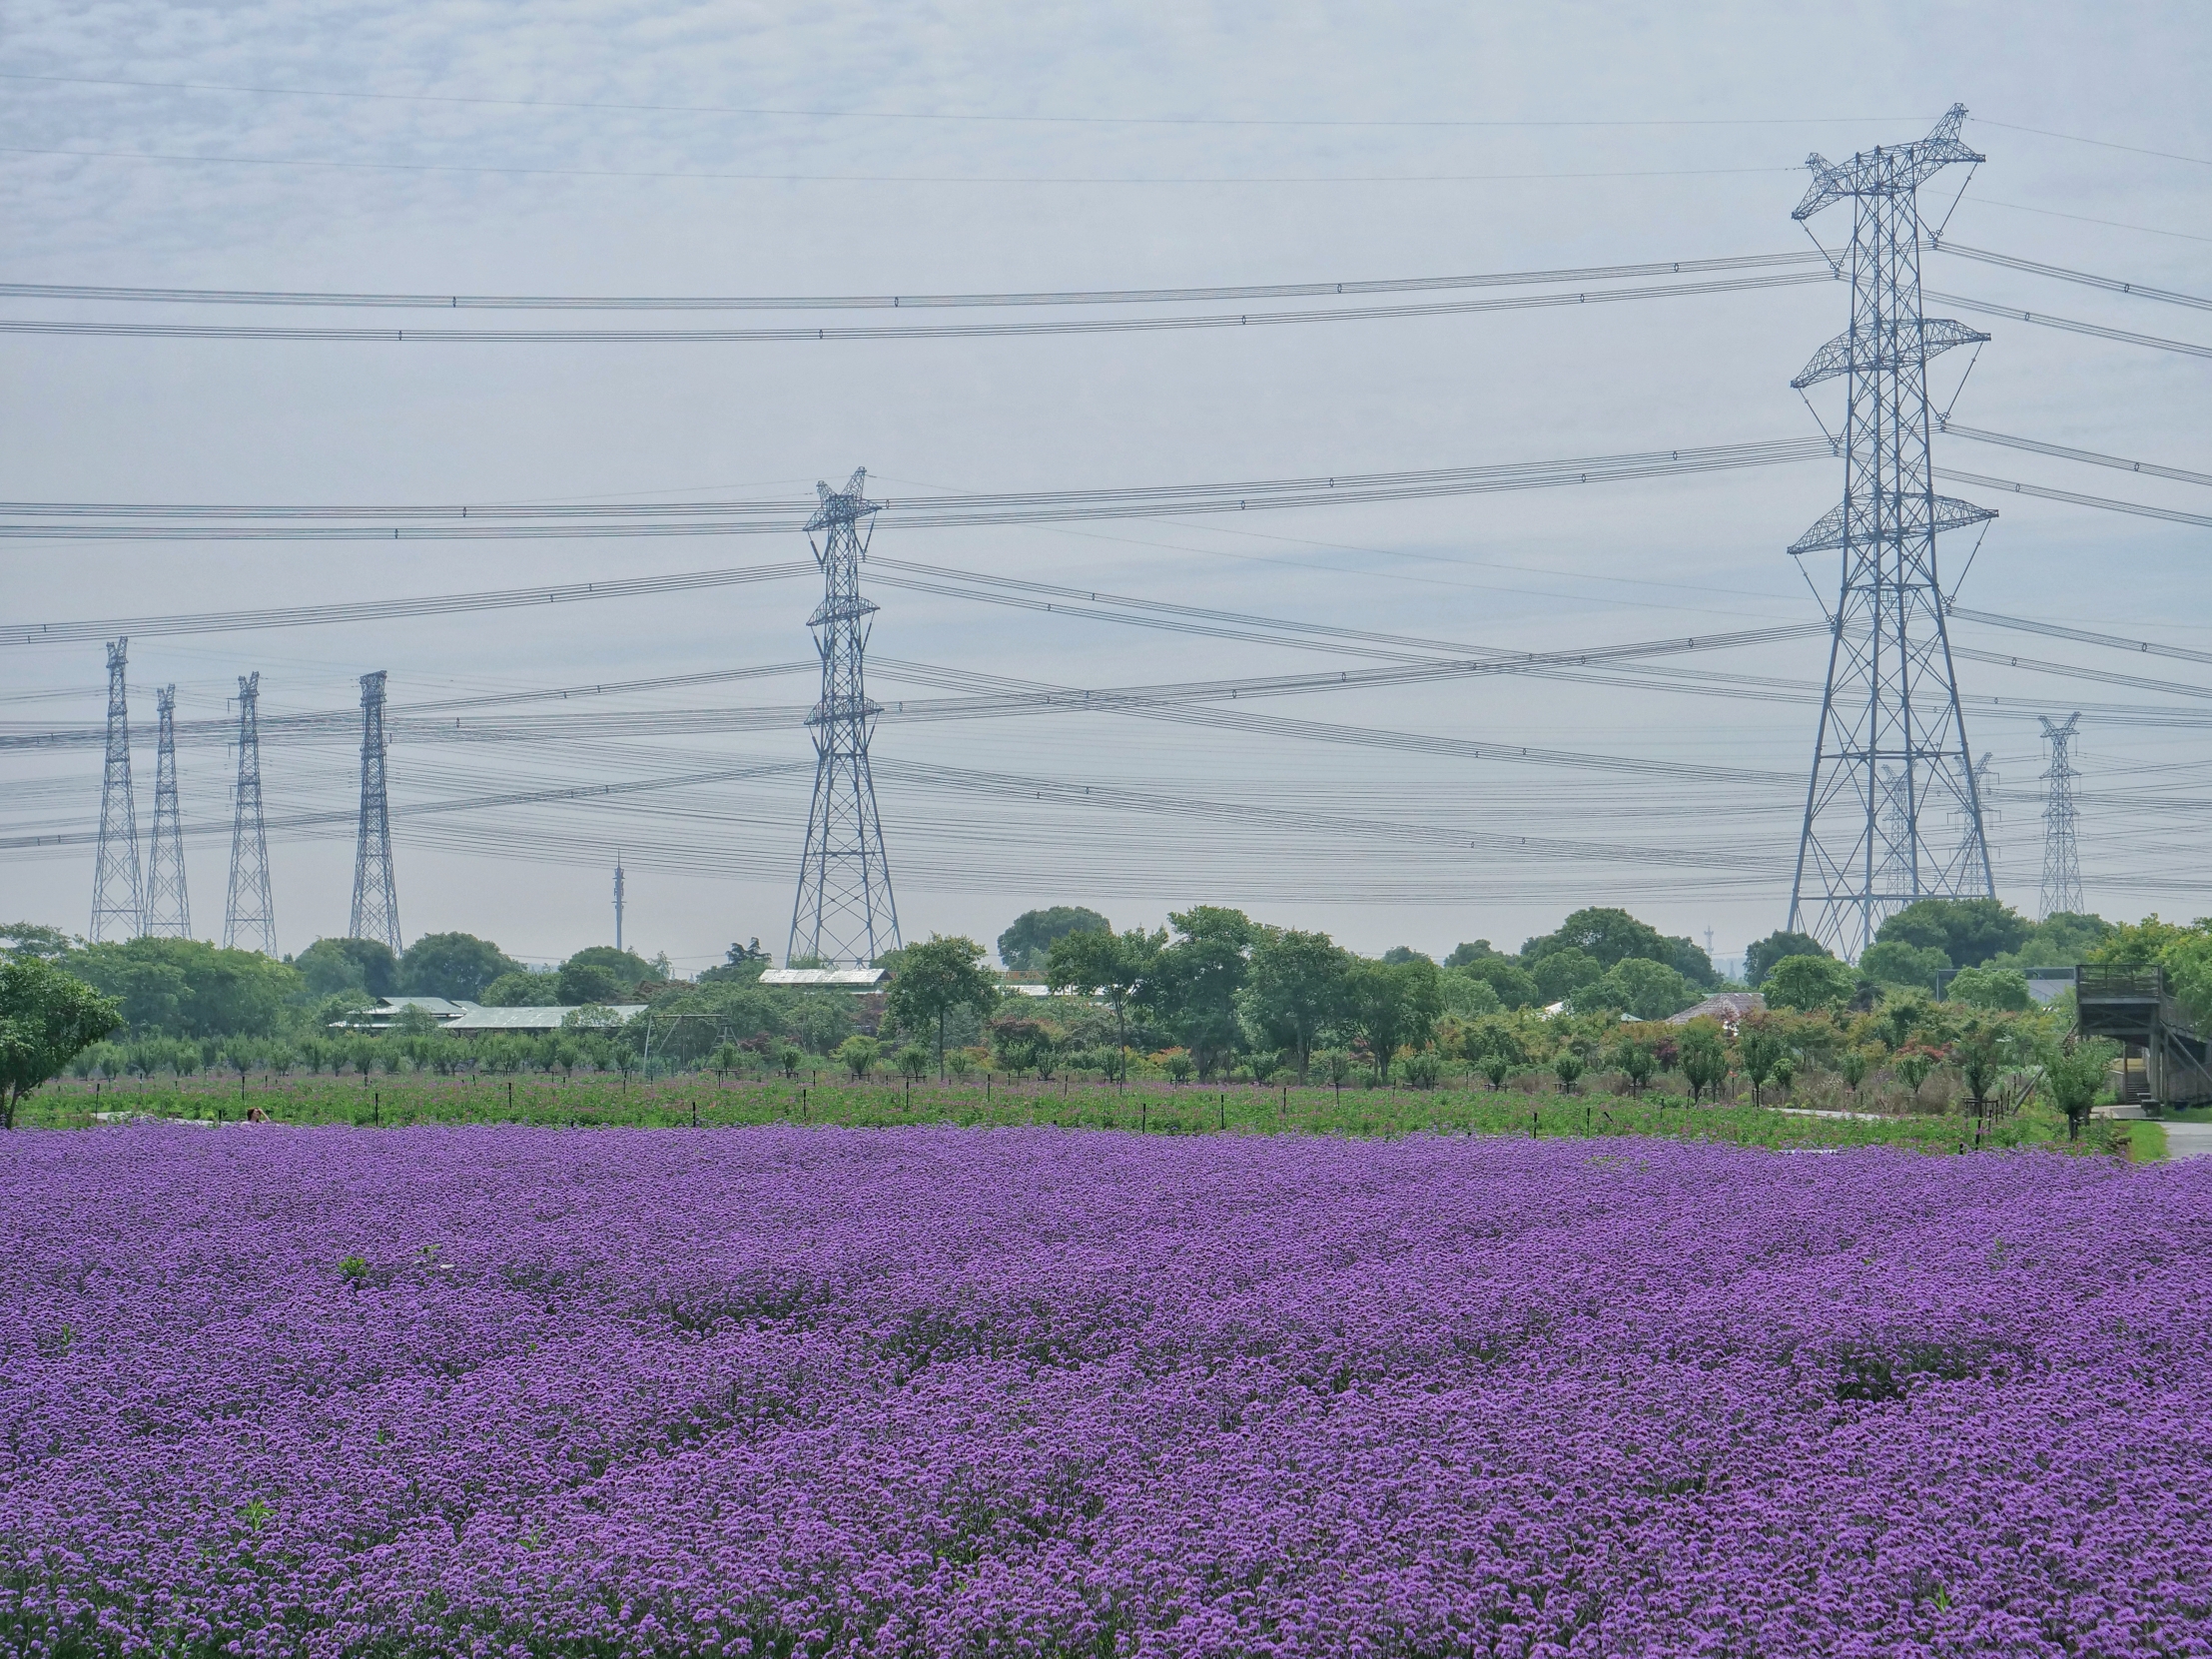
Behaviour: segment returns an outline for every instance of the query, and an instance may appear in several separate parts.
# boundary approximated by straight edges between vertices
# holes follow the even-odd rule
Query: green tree
[[[1570,1000],[1574,1013],[1605,1012],[1630,1015],[1641,1021],[1662,1020],[1699,1001],[1697,992],[1686,977],[1667,963],[1630,957],[1617,963],[1598,979],[1573,991]]]
[[[1876,931],[1876,944],[1894,943],[1943,952],[1950,967],[1978,967],[1994,956],[2018,949],[2030,935],[2031,925],[2015,911],[1992,898],[1951,899],[1931,898],[1916,901],[1887,917]]]
[[[561,1004],[630,1004],[638,1001],[638,987],[645,981],[664,980],[666,976],[635,953],[604,945],[580,950],[563,963],[557,976]]]
[[[849,1070],[855,1081],[865,1081],[881,1061],[881,1045],[874,1039],[856,1033],[844,1041],[839,1047],[834,1057]]]
[[[1132,994],[1143,984],[1165,942],[1164,931],[1153,935],[1135,928],[1118,935],[1085,929],[1066,934],[1052,943],[1047,960],[1048,984],[1055,990],[1106,996],[1115,1016],[1117,1048],[1126,1052],[1125,1009]]]
[[[1900,986],[1934,993],[1939,983],[1939,975],[1954,964],[1940,947],[1915,945],[1899,938],[1876,943],[1861,954],[1858,972],[1878,984]]]
[[[1562,1094],[1573,1094],[1578,1080],[1585,1070],[1585,1064],[1581,1056],[1571,1047],[1562,1049],[1552,1060],[1552,1069],[1560,1082]]]
[[[1628,1040],[1619,1047],[1614,1058],[1614,1065],[1628,1078],[1633,1096],[1640,1097],[1657,1069],[1657,1058],[1647,1044]]]
[[[192,939],[146,937],[89,946],[66,959],[65,968],[120,1004],[124,1018],[135,1031],[202,1038],[234,1034],[266,1036],[275,1032],[307,996],[307,985],[297,969],[255,952],[223,949]]]
[[[1112,933],[1106,917],[1081,906],[1057,906],[1024,912],[995,941],[1000,960],[1008,970],[1036,971],[1046,969],[1052,946],[1061,939],[1076,932]]]
[[[559,1006],[562,1002],[557,974],[510,971],[490,982],[476,1000],[487,1007],[542,1007]]]
[[[926,1045],[910,1042],[899,1049],[896,1056],[896,1064],[902,1076],[909,1082],[917,1081],[925,1075],[931,1063],[932,1053]]]
[[[2076,1139],[2105,1083],[2106,1073],[2116,1050],[2112,1044],[2099,1041],[2078,1041],[2070,1048],[2053,1045],[2042,1057],[2043,1075],[2042,1088],[2053,1105],[2066,1116],[2070,1139]]]
[[[1503,1001],[1488,981],[1457,970],[1445,969],[1439,973],[1439,986],[1445,1012],[1467,1021],[1499,1013],[1504,1007]]]
[[[0,1130],[13,1130],[21,1100],[58,1074],[82,1050],[120,1028],[124,1019],[116,1002],[48,962],[24,955],[0,961]]]
[[[1573,912],[1553,934],[1528,939],[1519,953],[1524,964],[1533,967],[1547,957],[1564,950],[1578,950],[1598,964],[1601,971],[1629,957],[1666,961],[1671,955],[1658,931],[1618,908],[1592,907]]]
[[[1832,957],[1833,953],[1817,939],[1803,933],[1789,930],[1778,930],[1748,948],[1745,964],[1745,982],[1752,988],[1760,988],[1766,976],[1781,961],[1795,957]]]
[[[1535,977],[1512,958],[1492,954],[1485,956],[1470,956],[1459,962],[1447,961],[1446,969],[1487,985],[1505,1009],[1521,1009],[1539,1005],[1541,994]]]
[[[1758,1105],[1760,1090],[1787,1055],[1787,1050],[1780,1037],[1761,1027],[1748,1025],[1740,1033],[1738,1046],[1739,1064],[1751,1086],[1752,1105]]]
[[[73,947],[71,938],[58,929],[26,922],[0,924],[0,958],[15,960],[33,959],[55,964],[61,963],[71,954]]]
[[[2138,923],[2115,925],[2087,954],[2085,961],[2101,964],[2151,964],[2160,962],[2167,948],[2185,940],[2192,930],[2177,924],[2166,923],[2155,912]]]
[[[402,994],[479,1002],[485,989],[500,977],[521,967],[490,942],[458,932],[424,935],[407,948],[399,963]]]
[[[1168,917],[1177,937],[1159,953],[1136,999],[1187,1052],[1200,1080],[1209,1080],[1240,1051],[1244,1037],[1238,1002],[1249,975],[1248,952],[1257,930],[1241,911],[1222,907],[1200,906]]]
[[[1861,1049],[1851,1048],[1843,1052],[1838,1063],[1838,1071],[1852,1092],[1854,1104],[1858,1101],[1859,1091],[1868,1068],[1867,1056]]]
[[[1300,1081],[1306,1078],[1316,1034],[1338,1014],[1351,958],[1325,934],[1295,930],[1263,930],[1252,944],[1247,983],[1241,1006],[1246,1019],[1272,1046],[1291,1049]]]
[[[934,935],[926,942],[904,948],[895,959],[885,1005],[887,1013],[900,1028],[910,1030],[936,1028],[936,1053],[942,1081],[944,1071],[946,1022],[953,1009],[971,1007],[981,1019],[989,1019],[1001,997],[996,979],[982,965],[984,949],[970,938]]]
[[[1847,1006],[1854,993],[1856,981],[1851,969],[1828,953],[1792,955],[1771,964],[1763,979],[1763,990],[1769,1007],[1807,1012],[1838,1011]]]
[[[1486,939],[1459,943],[1445,959],[1442,965],[1448,969],[1460,969],[1479,961],[1502,957]]]
[[[1353,959],[1343,974],[1337,1022],[1366,1041],[1381,1082],[1387,1084],[1397,1049],[1402,1045],[1418,1049],[1426,1044],[1442,1005],[1439,968],[1425,957],[1413,957],[1394,963]]]
[[[347,991],[365,991],[372,998],[383,998],[399,994],[399,964],[387,946],[377,941],[349,938],[326,938],[315,941],[293,961],[313,996],[324,997]]]
[[[1989,967],[1963,968],[1949,981],[1947,1000],[1990,1011],[2027,1012],[2034,1004],[2025,975],[2017,970]]]
[[[1724,1037],[1718,1026],[1706,1021],[1693,1021],[1685,1029],[1678,1053],[1678,1066],[1691,1089],[1694,1105],[1708,1093],[1717,1095],[1728,1074],[1728,1060]]]
[[[1553,949],[1534,963],[1533,972],[1538,993],[1546,1006],[1569,1000],[1583,987],[1594,983],[1603,977],[1606,967],[1597,958],[1575,946],[1569,945]]]

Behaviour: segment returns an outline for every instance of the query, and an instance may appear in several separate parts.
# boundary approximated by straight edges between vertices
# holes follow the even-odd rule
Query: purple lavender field
[[[151,1128],[0,1142],[3,1645],[14,1653],[1158,1655],[2212,1654],[2212,1164],[2137,1170],[2047,1156],[1779,1155],[1662,1143],[1156,1139],[1037,1132],[174,1131]]]

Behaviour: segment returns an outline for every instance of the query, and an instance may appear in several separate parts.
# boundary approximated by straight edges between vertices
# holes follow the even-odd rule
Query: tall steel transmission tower
[[[135,802],[131,772],[126,679],[127,637],[107,643],[108,697],[106,748],[100,827],[97,839],[95,889],[89,933],[92,940],[137,937],[144,931],[145,913],[136,835]]]
[[[2071,763],[2070,747],[2081,714],[2077,710],[2060,725],[2043,716],[2040,722],[2049,753],[2049,763],[2041,778],[2046,784],[2044,858],[2038,920],[2062,913],[2086,914],[2077,846],[2077,812],[2073,798],[2073,783],[2078,774]]]
[[[866,967],[901,941],[868,755],[873,720],[881,708],[868,699],[865,687],[865,649],[876,607],[860,594],[859,573],[868,546],[861,524],[879,508],[864,498],[865,468],[856,468],[841,492],[818,482],[819,508],[806,527],[824,578],[824,599],[810,618],[822,664],[822,693],[807,721],[817,751],[818,764],[786,963],[810,960],[829,967]]]
[[[625,899],[625,880],[619,852],[614,869],[613,886],[614,933],[614,946],[617,951],[623,950]]]
[[[258,737],[258,672],[239,678],[238,767],[234,807],[234,829],[224,937],[225,948],[252,947],[273,958],[276,954],[273,907],[264,823]]]
[[[361,676],[363,723],[361,763],[361,799],[357,852],[357,866],[350,922],[350,937],[382,941],[396,957],[401,950],[389,832],[385,769],[384,704],[386,672],[381,670]]]
[[[175,747],[175,685],[158,689],[157,776],[148,865],[146,935],[186,938],[192,937],[182,839]]]
[[[1964,730],[1936,566],[1936,534],[1993,518],[1994,512],[1932,491],[1926,364],[1936,354],[1987,336],[1921,313],[1917,187],[1947,164],[1983,160],[1957,139],[1965,108],[1954,105],[1925,139],[1833,163],[1812,155],[1813,184],[1792,217],[1802,222],[1846,198],[1853,207],[1852,241],[1844,262],[1853,292],[1850,327],[1819,352],[1792,386],[1800,391],[1836,377],[1847,383],[1844,498],[1790,547],[1791,555],[1841,551],[1841,593],[1832,623],[1832,649],[1788,923],[1855,960],[1887,915],[1923,897],[1994,896],[1978,788]]]

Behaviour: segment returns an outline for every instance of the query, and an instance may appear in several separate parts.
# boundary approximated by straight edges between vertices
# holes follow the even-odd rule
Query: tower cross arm
[[[1881,533],[1871,498],[1855,497],[1829,510],[1787,549],[1792,556],[1842,548],[1847,544],[1870,545]],[[1956,498],[1938,495],[1930,497],[1929,531],[1941,532],[1996,518],[1996,511]],[[1898,532],[1893,524],[1890,534]]]
[[[1905,344],[1894,341],[1886,352],[1879,341],[1868,341],[1849,331],[1826,344],[1790,386],[1797,391],[1848,373],[1866,374],[1879,369],[1893,369],[1913,360],[1905,357]],[[1927,319],[1920,322],[1918,362],[1922,363],[1958,345],[1987,343],[1989,336],[1952,320]],[[1853,354],[1856,346],[1868,348]]]
[[[1831,163],[1816,152],[1807,159],[1813,178],[1806,195],[1791,217],[1801,223],[1845,197],[1870,192],[1907,193],[1945,166],[1955,162],[1979,163],[1987,158],[1967,147],[1957,136],[1967,112],[1963,104],[1953,104],[1924,139],[1904,146],[1858,153],[1845,162]]]

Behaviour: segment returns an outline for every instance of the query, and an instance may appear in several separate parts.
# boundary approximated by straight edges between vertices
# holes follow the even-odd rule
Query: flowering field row
[[[22,1653],[1112,1655],[2206,1654],[2212,1608],[2212,1169],[2019,1155],[1932,1159],[1879,1150],[1803,1157],[1653,1141],[1089,1137],[1042,1129],[572,1134],[511,1128],[210,1132],[148,1127],[0,1142],[0,1643]]]

